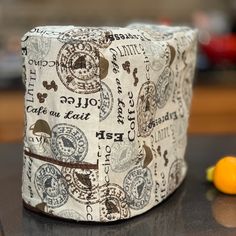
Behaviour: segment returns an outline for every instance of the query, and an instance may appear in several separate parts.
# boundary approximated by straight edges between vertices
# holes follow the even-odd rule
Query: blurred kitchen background
[[[236,133],[236,0],[178,0],[174,1],[168,0],[163,1],[155,0],[102,0],[96,1],[88,0],[84,1],[74,0],[0,0],[0,142],[22,141],[23,132],[23,87],[21,81],[21,64],[20,37],[27,31],[35,26],[44,25],[64,25],[68,24],[94,26],[108,25],[123,26],[134,21],[150,21],[170,25],[189,25],[199,29],[199,43],[198,58],[194,88],[194,92],[189,129],[189,133],[203,133],[207,134]]]

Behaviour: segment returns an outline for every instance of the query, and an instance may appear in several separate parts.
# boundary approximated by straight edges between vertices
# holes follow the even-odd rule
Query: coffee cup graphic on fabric
[[[38,150],[40,153],[44,153],[47,152],[47,145],[48,147],[50,142],[49,140],[51,137],[51,130],[47,121],[46,121],[42,119],[38,119],[34,124],[30,126],[30,130],[32,131],[33,135],[34,135],[39,138]]]

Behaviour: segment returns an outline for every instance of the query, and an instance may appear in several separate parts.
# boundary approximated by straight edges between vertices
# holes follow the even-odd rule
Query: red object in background
[[[212,36],[210,40],[207,44],[200,44],[201,49],[202,51],[207,57],[210,63],[217,65],[236,65],[236,34],[228,34],[230,35],[216,36]]]
[[[172,22],[171,19],[170,19],[166,17],[167,18],[159,18],[158,23],[162,25],[170,26]]]

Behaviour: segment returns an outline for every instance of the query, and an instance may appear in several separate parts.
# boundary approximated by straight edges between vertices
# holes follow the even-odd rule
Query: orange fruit
[[[227,194],[236,194],[236,157],[231,156],[227,156],[222,158],[216,163],[216,164],[212,172],[213,182],[216,188],[220,191]]]

